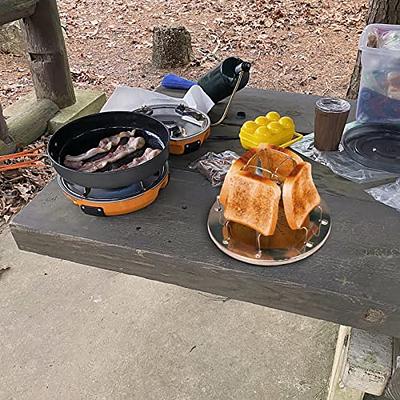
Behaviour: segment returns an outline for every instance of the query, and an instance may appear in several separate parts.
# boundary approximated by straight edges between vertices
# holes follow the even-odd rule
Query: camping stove
[[[167,186],[169,179],[169,172],[168,163],[166,162],[160,171],[146,179],[133,183],[126,187],[110,189],[92,188],[84,187],[67,181],[58,175],[58,183],[67,198],[80,208],[86,214],[96,216],[114,216],[126,214],[143,209],[155,201],[159,194],[160,190]]]

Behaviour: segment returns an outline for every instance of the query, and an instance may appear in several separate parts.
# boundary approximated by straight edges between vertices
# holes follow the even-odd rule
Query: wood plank
[[[15,143],[10,135],[10,133],[4,116],[1,104],[0,105],[0,155],[2,155],[10,153],[15,151],[16,147]]]
[[[2,107],[0,103],[0,139],[4,141],[4,140],[8,139],[9,135],[8,134],[8,130],[6,122],[4,117]]]
[[[23,18],[31,16],[34,12],[38,0],[1,0],[0,5],[0,25],[14,21]]]
[[[19,109],[17,113],[7,119],[10,135],[18,146],[24,146],[31,143],[45,133],[47,129],[49,120],[56,115],[60,108],[50,100],[45,99],[39,100],[32,99],[31,101],[27,102],[26,107]]]
[[[315,103],[321,96],[312,96],[299,93],[291,93],[259,89],[247,87],[236,94],[233,102],[223,125],[228,125],[241,126],[245,121],[254,119],[258,116],[273,110],[279,112],[282,116],[287,115],[293,118],[296,124],[297,131],[304,134],[313,132]],[[226,103],[226,99],[212,109],[209,114],[212,121],[217,121],[222,114]],[[165,89],[160,87],[157,90],[162,93],[175,97],[182,97],[184,93],[183,91]],[[356,102],[350,101],[352,108],[349,117],[349,122],[355,120]],[[245,113],[245,118],[239,118],[237,113]]]
[[[50,183],[12,222],[12,232],[21,249],[160,281],[305,315],[395,336],[400,333],[400,279],[398,238],[399,214],[394,210],[378,203],[345,197],[322,189],[320,193],[329,205],[333,221],[331,236],[321,250],[308,259],[289,266],[270,268],[252,266],[234,260],[221,253],[212,243],[207,234],[206,221],[209,209],[217,193],[199,174],[173,169],[170,183],[152,206],[132,214],[115,218],[96,218],[84,215],[63,196],[55,182]]]
[[[28,18],[24,18],[22,26],[27,43],[27,48],[30,60],[30,66],[37,99],[48,99],[52,101],[60,108],[64,108],[75,103],[75,96],[69,66],[56,0],[40,0],[33,15]]]

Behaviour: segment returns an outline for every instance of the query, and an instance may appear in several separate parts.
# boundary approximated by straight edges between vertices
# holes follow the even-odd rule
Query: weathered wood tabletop
[[[312,132],[315,97],[245,89],[238,94],[225,124],[213,129],[211,138],[198,152],[180,157],[171,157],[171,178],[169,186],[163,190],[155,203],[149,207],[133,214],[111,218],[88,217],[66,199],[53,181],[21,212],[12,220],[11,228],[18,245],[21,249],[89,265],[121,272],[284,310],[400,337],[400,256],[399,243],[400,213],[375,201],[364,192],[362,187],[338,177],[321,165],[313,165],[313,173],[318,189],[330,208],[332,219],[332,232],[326,244],[313,257],[287,266],[275,267],[256,267],[236,261],[221,253],[209,239],[206,226],[208,212],[218,192],[202,175],[187,168],[188,163],[208,151],[220,151],[227,149],[242,152],[237,136],[243,120],[237,118],[237,112],[246,112],[247,120],[272,109],[294,117],[301,133]],[[212,119],[216,119],[223,108],[219,104],[211,114]],[[232,140],[219,140],[222,135]]]

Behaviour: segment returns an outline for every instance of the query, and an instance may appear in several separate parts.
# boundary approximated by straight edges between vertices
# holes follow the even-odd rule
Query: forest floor
[[[188,78],[198,78],[224,58],[235,55],[253,63],[250,85],[261,88],[326,95],[344,96],[355,61],[359,35],[363,29],[367,8],[367,1],[355,0],[251,0],[245,3],[237,0],[112,0],[58,0],[61,20],[66,32],[66,41],[74,83],[79,86],[99,87],[110,94],[116,86],[121,84],[149,88],[157,86],[166,71],[155,70],[151,64],[152,30],[154,26],[169,24],[182,24],[191,32],[194,55],[194,61],[187,67],[173,71]],[[0,101],[4,107],[31,89],[30,73],[25,57],[2,55],[0,59]]]
[[[155,69],[151,64],[152,30],[155,25],[183,24],[191,33],[194,58],[190,65],[173,71],[187,78],[197,79],[226,57],[234,55],[252,63],[250,86],[261,88],[321,95],[345,96],[356,57],[359,36],[364,26],[368,2],[359,0],[251,0],[247,2],[231,0],[58,0],[62,25],[65,29],[66,43],[74,85],[81,87],[100,88],[110,95],[115,87],[122,84],[150,89],[157,86],[166,72]],[[0,58],[0,103],[5,107],[33,89],[26,58],[3,54]],[[38,184],[25,191],[25,200],[17,192],[18,204],[0,204],[0,219],[17,211],[45,182],[46,178],[40,177]],[[15,191],[15,185],[10,185],[8,177],[0,177],[2,191]]]

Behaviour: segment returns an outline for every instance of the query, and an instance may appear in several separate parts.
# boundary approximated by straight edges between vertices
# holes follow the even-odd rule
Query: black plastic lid
[[[350,157],[361,164],[374,169],[395,173],[400,173],[400,127],[395,125],[387,124],[374,124],[364,124],[356,126],[346,131],[343,137],[343,145]]]

